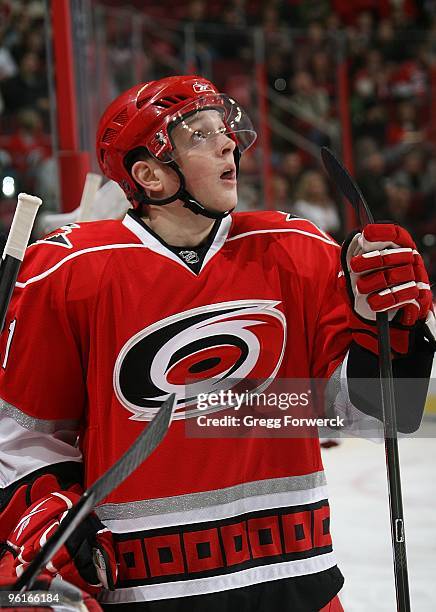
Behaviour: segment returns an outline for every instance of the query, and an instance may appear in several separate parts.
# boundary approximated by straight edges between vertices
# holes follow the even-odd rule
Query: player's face
[[[185,177],[187,190],[197,199],[211,211],[222,212],[233,209],[237,202],[237,187],[236,168],[233,154],[236,144],[227,133],[220,112],[213,110],[205,110],[197,113],[175,127],[172,133],[172,137],[175,148],[175,158]]]

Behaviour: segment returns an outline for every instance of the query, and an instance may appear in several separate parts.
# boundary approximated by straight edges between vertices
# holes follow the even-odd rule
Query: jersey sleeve
[[[315,331],[312,355],[311,372],[312,378],[329,378],[345,358],[351,342],[351,334],[349,328],[349,307],[343,285],[343,275],[340,264],[340,248],[335,248],[325,249],[320,270],[324,268],[325,272],[320,279],[319,286],[320,290],[318,294],[319,308]]]
[[[70,271],[66,265],[52,274],[56,262],[51,261],[51,256],[37,247],[29,248],[17,282],[0,339],[0,486],[6,487],[30,473],[60,462],[81,461],[81,455],[75,444],[84,410],[85,400],[85,386],[83,366],[83,344],[80,334],[80,326],[72,315],[78,311],[69,298]]]

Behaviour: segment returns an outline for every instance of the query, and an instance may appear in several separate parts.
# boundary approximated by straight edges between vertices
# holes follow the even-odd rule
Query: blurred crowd
[[[38,192],[42,176],[47,173],[48,166],[53,167],[49,119],[49,100],[46,63],[44,2],[38,1],[20,2],[0,1],[0,225],[8,226],[14,211],[16,194],[21,191]]]
[[[194,0],[174,3],[170,0],[129,0],[142,20],[139,42],[136,30],[136,56],[132,56],[132,19],[120,17],[118,0],[99,0],[100,14],[105,16],[105,43],[110,72],[109,98],[138,80],[148,80],[189,69],[211,78],[225,91],[239,100],[259,121],[256,74],[259,58],[258,32],[262,31],[269,107],[272,173],[272,200],[276,208],[309,218],[341,240],[345,233],[344,210],[319,165],[318,147],[325,144],[340,152],[341,136],[338,69],[345,65],[347,74],[355,175],[378,220],[394,219],[412,231],[425,255],[432,277],[436,278],[436,43],[436,2],[432,0],[274,0]],[[17,190],[46,188],[47,176],[53,176],[44,26],[44,1],[0,0],[0,198],[0,222],[7,208],[5,176],[14,179]],[[259,176],[259,146],[243,159],[240,189],[241,210],[264,207]]]

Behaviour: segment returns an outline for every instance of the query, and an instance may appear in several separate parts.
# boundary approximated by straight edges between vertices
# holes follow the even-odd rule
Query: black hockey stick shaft
[[[387,473],[393,555],[397,608],[398,612],[410,612],[410,601],[407,562],[401,480],[396,418],[395,395],[393,381],[388,314],[384,312],[376,315],[378,335],[379,361],[386,463]],[[357,214],[362,227],[374,221],[372,214],[362,193],[353,178],[342,164],[326,146],[321,149],[321,155],[324,166],[330,178],[342,194],[352,205]]]
[[[68,539],[80,523],[94,508],[97,504],[124,481],[155,449],[161,442],[168,430],[173,412],[175,401],[175,395],[171,394],[168,399],[164,402],[150,424],[145,428],[132,445],[111,468],[104,473],[94,484],[85,491],[78,501],[68,512],[56,531],[48,540],[15,583],[14,589],[24,592],[30,589],[41,571],[53,557],[59,549]]]
[[[31,233],[33,225],[38,209],[42,202],[42,199],[21,192],[18,196],[18,200],[16,209],[3,254],[0,271],[0,331],[2,331],[17,277]]]

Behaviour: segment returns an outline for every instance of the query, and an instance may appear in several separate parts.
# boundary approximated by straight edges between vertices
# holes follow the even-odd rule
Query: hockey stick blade
[[[321,147],[321,156],[325,170],[332,181],[342,194],[352,205],[358,217],[362,227],[374,221],[372,214],[361,191],[348,171],[327,147]]]
[[[106,472],[90,487],[85,491],[77,503],[69,510],[56,531],[48,540],[15,583],[14,589],[24,592],[30,589],[40,572],[47,564],[66,541],[80,523],[94,508],[98,503],[121,484],[151,454],[160,443],[167,432],[170,425],[175,403],[175,394],[171,394],[161,407],[149,425],[145,428],[132,445],[112,467]]]

